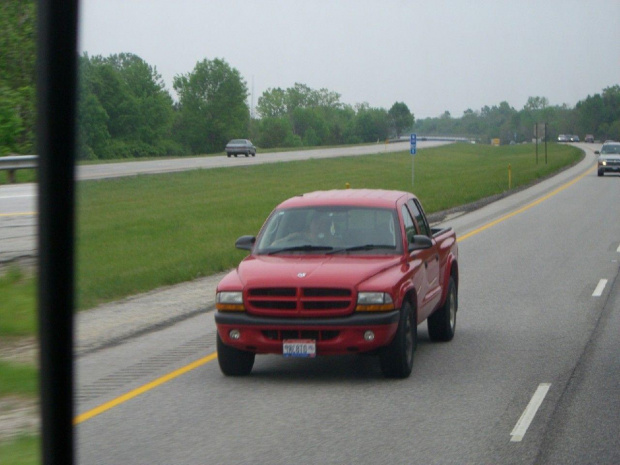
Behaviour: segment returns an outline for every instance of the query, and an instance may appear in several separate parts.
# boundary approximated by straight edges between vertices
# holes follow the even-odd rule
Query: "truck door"
[[[423,258],[423,265],[425,270],[425,274],[427,290],[422,306],[423,318],[426,318],[436,307],[439,303],[441,296],[441,288],[439,276],[440,272],[440,259],[436,242],[432,237],[431,230],[420,206],[415,199],[411,199],[406,203],[415,221],[417,233],[429,237],[434,242],[432,247],[421,252],[425,252],[419,256]]]

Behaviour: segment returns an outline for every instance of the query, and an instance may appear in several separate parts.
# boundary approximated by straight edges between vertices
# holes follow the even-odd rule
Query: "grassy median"
[[[454,144],[420,151],[415,157],[412,188],[412,156],[406,152],[246,166],[86,182],[80,183],[78,189],[77,272],[78,308],[83,309],[162,286],[190,280],[234,267],[245,253],[234,248],[234,239],[243,234],[256,234],[271,209],[285,198],[313,190],[342,189],[348,182],[352,188],[374,188],[408,190],[417,194],[428,214],[508,191],[508,167],[511,166],[511,189],[529,184],[579,160],[583,154],[578,148],[562,145],[550,144],[546,164],[541,154],[537,164],[533,145],[497,147],[466,144]]]
[[[257,233],[267,215],[277,203],[291,196],[314,190],[344,188],[347,183],[353,188],[376,188],[412,191],[421,199],[427,213],[444,210],[508,191],[508,166],[511,166],[511,188],[515,189],[545,177],[580,160],[583,152],[571,146],[550,144],[546,164],[541,153],[537,164],[533,145],[496,147],[466,144],[451,145],[421,150],[414,158],[406,152],[235,167],[82,182],[78,184],[77,198],[76,265],[77,309],[84,309],[138,293],[216,273],[234,267],[246,253],[234,248],[234,241],[240,235]],[[12,269],[0,276],[0,289],[4,302],[0,309],[0,337],[34,334],[35,279],[19,270]],[[412,160],[414,164],[412,187]]]
[[[240,235],[257,233],[267,215],[276,204],[291,196],[314,190],[345,188],[346,182],[353,188],[376,188],[412,191],[419,197],[427,213],[443,210],[509,191],[508,168],[510,164],[512,190],[534,182],[578,161],[583,155],[579,149],[567,145],[549,144],[546,164],[541,152],[537,164],[533,144],[493,147],[484,145],[452,144],[445,146],[421,150],[414,158],[406,152],[223,168],[82,182],[78,184],[77,197],[76,265],[77,275],[77,309],[84,309],[134,294],[216,273],[234,267],[246,253],[234,249],[234,241]],[[33,293],[34,286],[32,278],[30,287],[18,292],[25,300]]]

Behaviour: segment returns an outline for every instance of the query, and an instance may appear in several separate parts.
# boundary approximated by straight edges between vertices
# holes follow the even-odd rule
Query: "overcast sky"
[[[620,82],[620,0],[424,0],[80,0],[80,50],[92,56],[129,52],[137,55],[160,72],[173,98],[172,80],[174,76],[191,72],[199,60],[221,58],[241,73],[254,97],[247,102],[254,105],[265,90],[278,87],[285,89],[301,82],[313,89],[325,88],[341,95],[341,101],[351,105],[366,102],[372,106],[388,109],[396,102],[404,102],[417,118],[436,117],[447,111],[459,118],[466,109],[476,110],[505,101],[519,111],[530,96],[546,97],[551,105],[574,104]]]

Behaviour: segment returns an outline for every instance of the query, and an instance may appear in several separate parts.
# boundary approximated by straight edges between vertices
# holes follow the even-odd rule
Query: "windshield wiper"
[[[344,247],[332,250],[327,254],[332,254],[345,252],[365,250],[379,249],[395,249],[397,246],[386,244],[366,244],[364,245],[360,245],[348,247]]]
[[[287,247],[271,251],[266,254],[269,255],[278,254],[283,252],[306,251],[332,251],[334,247],[328,246],[318,246],[308,244],[304,245]]]

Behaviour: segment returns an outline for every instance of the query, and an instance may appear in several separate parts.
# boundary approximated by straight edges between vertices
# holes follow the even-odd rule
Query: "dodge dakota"
[[[455,333],[459,280],[457,239],[452,228],[431,228],[419,201],[413,194],[399,191],[363,189],[346,189],[313,192],[291,198],[279,204],[267,218],[257,236],[242,236],[236,240],[236,248],[249,251],[249,255],[220,281],[216,290],[217,353],[220,370],[226,376],[241,376],[251,374],[256,354],[281,354],[286,357],[304,357],[358,353],[377,354],[384,377],[407,378],[412,370],[418,325],[427,320],[429,336],[434,341],[450,341]]]

